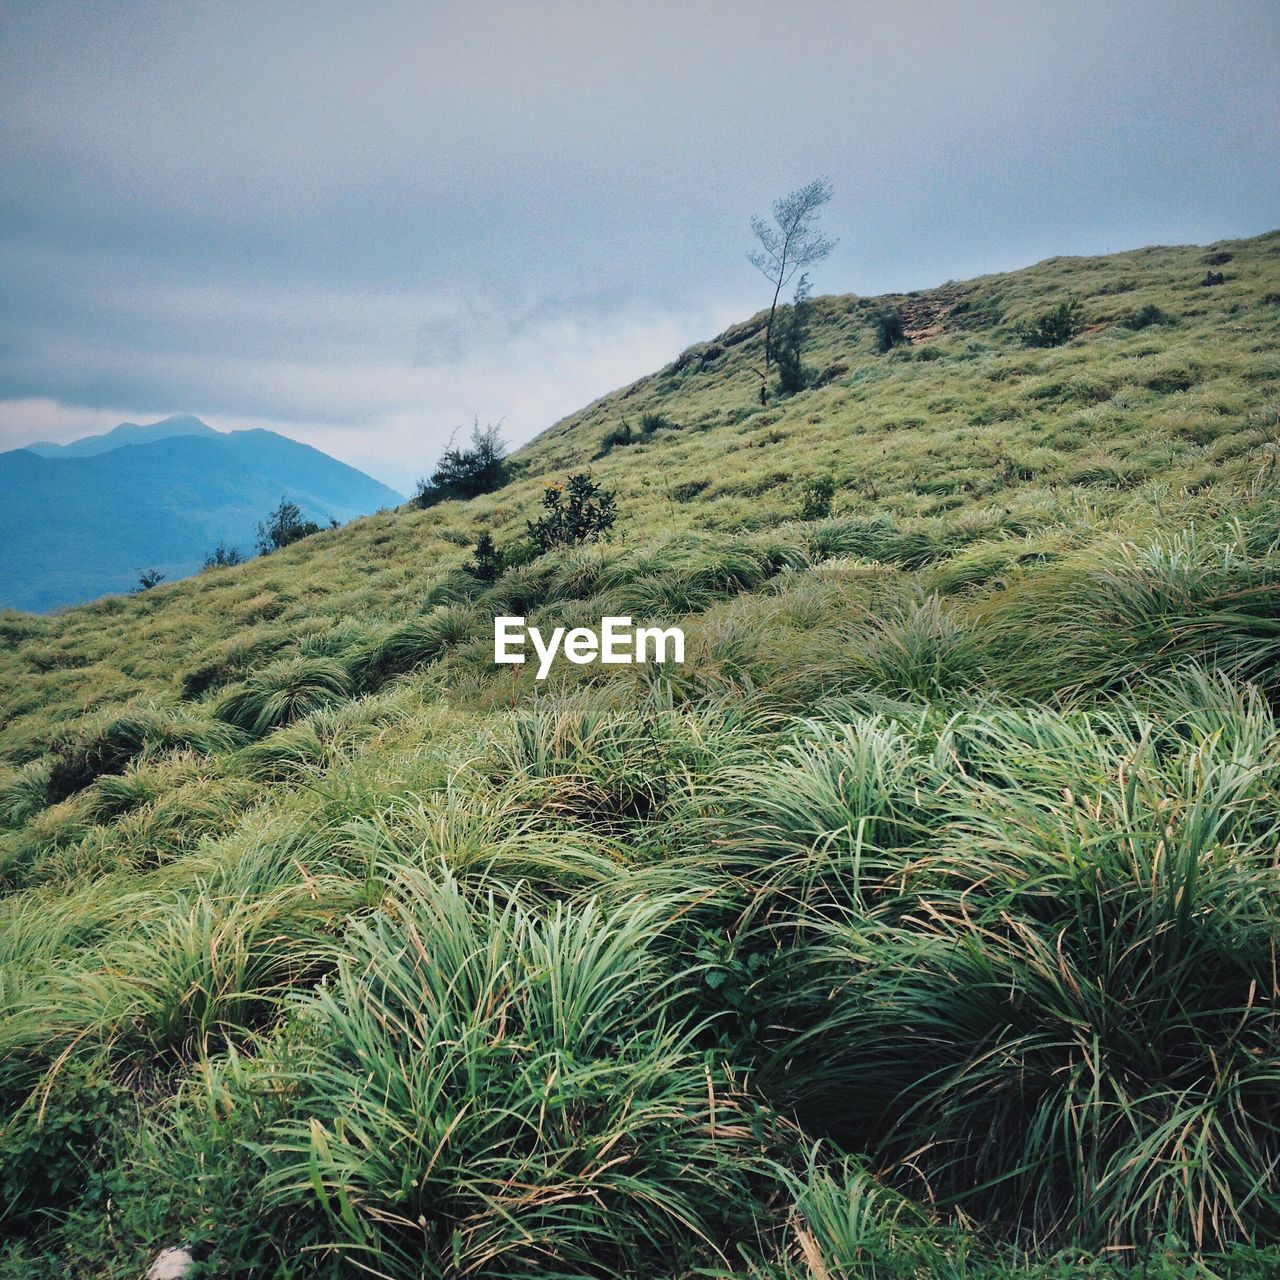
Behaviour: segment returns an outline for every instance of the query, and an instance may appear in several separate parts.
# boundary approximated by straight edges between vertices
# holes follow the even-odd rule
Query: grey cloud
[[[829,223],[842,242],[815,282],[819,290],[875,292],[1020,265],[1046,255],[1260,232],[1280,221],[1274,67],[1280,55],[1280,13],[1271,0],[1235,3],[1229,24],[1210,0],[1088,0],[1066,7],[1015,1],[909,0],[895,5],[823,0],[783,10],[763,0],[425,3],[279,3],[50,0],[0,13],[0,344],[0,444],[31,438],[22,406],[41,424],[72,433],[85,412],[137,417],[179,409],[280,428],[365,459],[402,487],[405,448],[427,453],[473,413],[507,419],[522,436],[650,366],[760,301],[744,257],[748,218],[781,191],[827,171],[837,186]]]

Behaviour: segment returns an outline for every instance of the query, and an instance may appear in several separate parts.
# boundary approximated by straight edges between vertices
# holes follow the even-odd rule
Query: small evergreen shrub
[[[792,395],[804,390],[811,384],[811,373],[803,363],[803,347],[808,334],[809,306],[809,285],[807,276],[802,276],[796,289],[793,304],[784,322],[779,327],[779,334],[775,344],[775,356],[778,373],[778,391],[780,395]]]
[[[430,478],[420,480],[413,500],[416,506],[424,509],[449,499],[467,500],[500,489],[506,482],[509,474],[505,445],[496,424],[481,428],[477,419],[470,435],[470,448],[457,448],[451,444],[444,452]]]
[[[503,559],[490,532],[486,529],[479,536],[474,549],[472,562],[467,566],[467,571],[480,582],[491,583],[499,577],[503,569]]]

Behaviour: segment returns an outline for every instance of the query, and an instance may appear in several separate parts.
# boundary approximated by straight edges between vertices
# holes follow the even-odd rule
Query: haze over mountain
[[[257,523],[287,495],[312,521],[341,523],[402,501],[401,495],[363,473],[307,445],[263,429],[222,433],[193,416],[181,415],[148,425],[124,423],[109,432],[61,445],[44,442],[0,454],[0,538],[7,551],[0,572],[0,606],[40,611],[134,588],[142,571],[154,568],[170,580],[195,572],[215,545],[222,541],[251,554]]]

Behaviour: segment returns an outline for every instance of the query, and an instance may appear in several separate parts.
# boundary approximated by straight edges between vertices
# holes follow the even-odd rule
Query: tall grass
[[[295,1118],[280,1121],[267,1154],[268,1206],[301,1247],[339,1253],[353,1266],[386,1276],[611,1275],[634,1273],[658,1255],[673,1269],[716,1254],[726,1232],[745,1227],[758,1148],[748,1106],[727,1077],[698,1052],[690,1033],[667,1021],[671,977],[657,965],[662,903],[632,904],[607,915],[592,907],[534,912],[515,897],[468,900],[453,881],[401,870],[379,916],[350,930],[333,983],[305,1001],[301,1014],[319,1044],[297,1085]]]

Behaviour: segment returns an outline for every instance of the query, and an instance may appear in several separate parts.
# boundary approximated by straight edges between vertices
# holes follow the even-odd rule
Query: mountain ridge
[[[156,570],[172,581],[195,572],[215,545],[226,542],[247,553],[252,549],[255,527],[284,496],[297,503],[309,520],[340,523],[402,501],[400,494],[309,445],[261,428],[222,433],[193,418],[175,424],[173,419],[153,426],[181,428],[141,438],[134,431],[87,438],[91,448],[79,453],[71,446],[51,456],[25,448],[0,454],[0,489],[10,495],[0,516],[0,533],[10,552],[0,573],[0,602],[41,611],[132,588],[144,570]]]
[[[40,441],[20,447],[44,457],[87,457],[133,445],[150,443],[169,438],[191,436],[215,436],[233,434],[216,430],[193,415],[179,413],[146,425],[129,422],[121,423],[107,432],[79,438],[64,444],[46,441]]]

